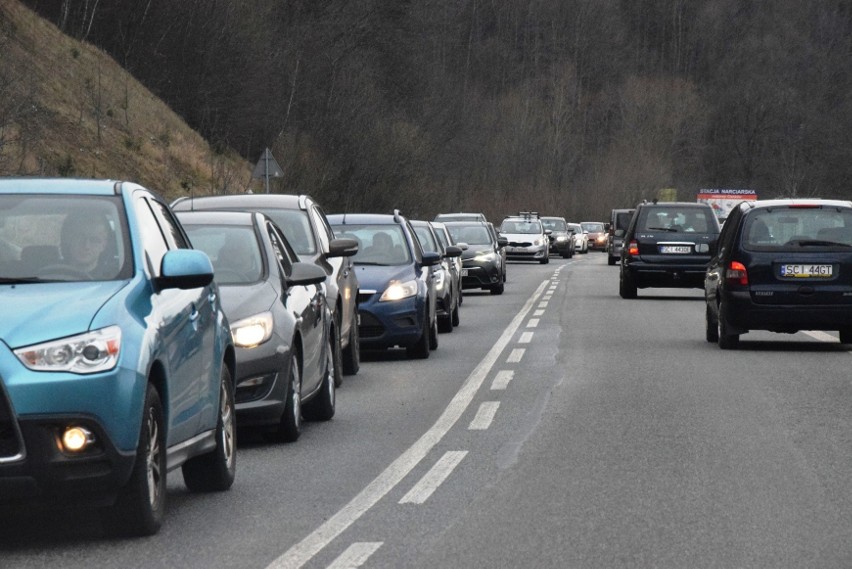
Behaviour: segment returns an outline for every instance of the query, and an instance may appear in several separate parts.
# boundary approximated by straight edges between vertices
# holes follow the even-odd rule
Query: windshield
[[[605,232],[603,223],[582,223],[581,225],[582,229],[590,233],[594,233]]]
[[[358,252],[353,258],[355,264],[391,266],[408,264],[412,262],[410,250],[402,228],[397,224],[351,225],[333,225],[336,237],[355,239],[358,243]]]
[[[120,198],[76,195],[8,195],[0,195],[0,282],[60,282],[122,280],[132,276],[132,256],[126,229],[125,213]]]
[[[566,223],[564,220],[558,219],[554,220],[546,219],[542,219],[541,221],[545,229],[549,229],[552,231],[557,232],[555,231],[563,232],[567,230]]]
[[[447,228],[454,242],[459,243],[465,243],[472,246],[481,245],[491,245],[492,242],[490,234],[485,226],[479,225],[472,226],[456,225],[452,226],[448,225]]]
[[[504,220],[501,226],[501,233],[516,234],[542,234],[542,226],[540,221],[536,220]]]
[[[214,268],[214,277],[220,285],[237,285],[257,282],[263,276],[260,246],[252,227],[227,225],[183,225],[194,248],[204,251],[210,258]]]

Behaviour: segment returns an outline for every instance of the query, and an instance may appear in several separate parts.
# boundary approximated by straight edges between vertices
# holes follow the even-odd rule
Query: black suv
[[[274,221],[282,231],[301,261],[315,264],[325,271],[328,302],[332,306],[335,328],[334,333],[339,336],[338,348],[334,356],[336,361],[335,372],[335,383],[338,387],[342,382],[341,374],[352,375],[358,373],[360,362],[357,304],[359,285],[351,257],[357,253],[357,244],[354,240],[336,238],[324,212],[310,196],[277,194],[247,194],[243,195],[209,196],[190,198],[181,198],[170,204],[175,211],[221,210],[230,211],[260,211]]]
[[[718,253],[711,261],[706,271],[705,286],[706,310],[706,339],[724,349],[737,348],[740,335],[751,330],[765,330],[782,333],[792,333],[802,330],[837,330],[842,343],[852,343],[852,201],[785,199],[743,203],[732,210],[719,237]]]
[[[656,287],[663,288],[703,288],[707,264],[715,253],[716,243],[720,229],[712,208],[708,204],[688,202],[639,203],[625,234],[621,257],[619,291],[622,298],[629,299],[636,298],[638,288]]]

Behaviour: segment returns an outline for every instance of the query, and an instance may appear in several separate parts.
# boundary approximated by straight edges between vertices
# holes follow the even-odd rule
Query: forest
[[[762,198],[800,196],[852,198],[852,96],[852,3],[838,0],[469,0],[27,0],[23,2],[71,36],[98,46],[165,102],[213,144],[233,149],[253,163],[268,146],[285,172],[272,183],[273,191],[312,194],[330,211],[389,211],[395,207],[412,217],[428,217],[439,211],[481,211],[495,219],[524,208],[577,220],[608,218],[607,210],[654,197],[660,188],[677,188],[678,199],[692,200],[700,188],[750,188]]]

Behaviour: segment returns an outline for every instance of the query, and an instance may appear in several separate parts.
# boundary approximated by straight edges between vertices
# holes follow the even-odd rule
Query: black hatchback
[[[739,205],[729,215],[719,239],[719,251],[707,268],[705,282],[706,314],[706,339],[724,349],[737,348],[740,335],[751,330],[765,330],[782,333],[794,333],[800,330],[820,330],[839,331],[841,343],[852,343],[852,202],[814,199],[786,199],[750,202]]]
[[[621,253],[619,291],[622,298],[628,299],[637,298],[637,289],[650,287],[671,288],[702,288],[707,264],[715,253],[717,239],[720,231],[718,222],[712,208],[707,204],[691,202],[640,203],[636,209],[625,234]]]

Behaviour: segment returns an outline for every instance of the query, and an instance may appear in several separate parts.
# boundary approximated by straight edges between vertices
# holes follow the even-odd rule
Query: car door
[[[327,309],[325,302],[324,285],[288,285],[285,278],[292,273],[292,264],[299,259],[283,235],[274,224],[267,222],[266,230],[282,279],[282,290],[281,299],[287,309],[295,318],[302,337],[302,394],[309,394],[318,388],[323,376],[326,350],[328,349],[327,334],[327,323],[322,315]]]
[[[152,359],[160,362],[163,366],[167,382],[165,406],[168,410],[168,447],[197,435],[200,428],[203,404],[200,400],[200,380],[203,367],[203,333],[201,315],[206,303],[201,300],[204,289],[183,290],[177,289],[158,290],[154,284],[151,296],[151,311],[147,322],[148,332],[154,335],[151,344],[156,354]],[[152,283],[160,276],[161,260],[168,250],[178,247],[173,238],[166,237],[170,229],[165,229],[155,213],[156,201],[149,193],[137,192],[134,200],[135,214],[142,239],[145,270]]]

